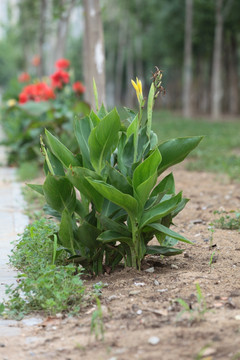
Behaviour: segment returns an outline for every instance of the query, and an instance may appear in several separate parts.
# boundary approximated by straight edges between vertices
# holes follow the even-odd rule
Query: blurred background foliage
[[[210,114],[212,106],[211,99],[216,91],[212,84],[215,65],[214,58],[216,51],[214,44],[216,32],[218,10],[222,18],[222,38],[220,58],[220,87],[219,91],[220,103],[218,115],[225,114],[239,115],[240,31],[240,0],[120,0],[100,0],[101,14],[104,30],[106,65],[106,83],[107,101],[110,105],[123,103],[129,106],[133,105],[134,93],[129,86],[129,79],[137,76],[146,81],[144,85],[148,87],[151,81],[151,73],[156,65],[164,72],[163,81],[168,93],[161,101],[163,106],[170,109],[182,109],[183,105],[184,67],[184,46],[186,39],[185,31],[187,7],[192,5],[191,50],[191,114]],[[0,47],[0,86],[3,91],[13,78],[21,72],[30,70],[39,76],[48,75],[52,72],[54,63],[56,59],[64,56],[70,60],[77,78],[83,78],[83,52],[84,16],[82,0],[1,0],[0,9],[1,18]],[[41,56],[41,65],[37,68],[32,65],[34,55]]]
[[[69,0],[0,0],[0,92],[3,102],[11,98],[17,99],[21,86],[16,78],[23,72],[29,72],[34,79],[53,73],[56,60],[63,57],[70,60],[72,76],[77,79],[83,80],[87,90],[92,87],[92,77],[85,74],[88,63],[84,57],[89,52],[94,50],[90,39],[86,34],[86,26],[95,27],[94,21],[87,24],[86,4],[100,4],[100,12],[96,14],[101,21],[104,32],[103,46],[105,58],[104,87],[98,86],[99,93],[105,93],[108,107],[124,105],[130,107],[136,106],[135,93],[129,82],[137,76],[142,80],[145,96],[151,81],[152,73],[157,65],[163,72],[163,84],[166,89],[166,95],[159,97],[155,106],[162,110],[154,115],[154,125],[160,141],[172,137],[198,135],[203,134],[207,135],[205,139],[194,153],[193,161],[187,165],[190,169],[226,172],[233,178],[239,178],[240,163],[239,150],[239,130],[240,96],[239,92],[240,68],[240,0]],[[39,57],[40,62],[36,67],[36,61]],[[90,59],[95,53],[89,53]],[[85,92],[85,99],[89,102]]]

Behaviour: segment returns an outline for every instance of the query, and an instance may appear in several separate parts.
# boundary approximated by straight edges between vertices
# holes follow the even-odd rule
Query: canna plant
[[[102,273],[106,268],[113,268],[122,261],[128,266],[140,269],[142,260],[146,254],[157,254],[167,256],[180,254],[183,250],[175,247],[178,241],[192,243],[186,238],[170,229],[174,218],[184,207],[189,199],[184,199],[181,192],[176,194],[173,173],[163,176],[164,170],[182,161],[198,145],[202,138],[198,136],[173,139],[158,144],[158,137],[152,130],[152,113],[155,100],[163,89],[161,85],[162,73],[157,69],[147,98],[147,119],[143,120],[143,110],[145,103],[140,80],[132,81],[138,99],[139,109],[138,113],[126,108],[126,120],[122,122],[116,109],[108,112],[103,104],[99,109],[97,92],[95,82],[96,113],[92,110],[89,115],[81,119],[75,119],[75,134],[79,147],[79,152],[75,155],[68,149],[52,134],[46,129],[47,148],[41,139],[41,147],[45,160],[44,169],[47,177],[43,185],[28,185],[44,196],[47,204],[45,208],[46,212],[54,216],[60,221],[59,230],[57,234],[59,252],[64,248],[69,254],[69,260],[79,263],[94,274]],[[158,245],[149,244],[155,235],[158,241]],[[161,175],[161,181],[157,184],[157,179]]]

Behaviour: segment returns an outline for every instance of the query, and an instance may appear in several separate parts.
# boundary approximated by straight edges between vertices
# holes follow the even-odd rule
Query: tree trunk
[[[239,106],[238,102],[239,100],[238,76],[238,55],[237,40],[235,34],[232,33],[231,36],[230,41],[229,62],[229,109],[230,113],[234,115],[238,114],[238,110]]]
[[[93,88],[93,77],[96,83],[98,91],[98,95],[99,105],[103,103],[106,104],[105,85],[105,64],[104,43],[103,28],[102,24],[101,17],[100,5],[99,0],[83,0],[84,7],[85,19],[84,44],[84,77],[86,89],[85,98],[88,103],[93,107],[95,103],[94,93]]]
[[[123,75],[124,65],[125,55],[125,51],[127,43],[127,24],[126,18],[124,22],[123,20],[120,24],[119,32],[118,37],[118,44],[117,51],[116,66],[115,87],[115,100],[116,104],[120,104],[121,102],[122,91]]]
[[[223,16],[222,14],[223,0],[216,0],[216,18],[214,38],[214,44],[212,69],[212,73],[211,96],[212,94],[211,103],[211,114],[214,119],[218,118],[221,114],[221,101],[223,93],[222,89],[221,72],[221,59],[222,45],[223,23]]]
[[[184,64],[183,87],[183,115],[186,117],[190,117],[192,112],[191,105],[191,98],[192,76],[192,29],[193,7],[193,0],[186,0],[185,5],[185,32],[184,55]]]
[[[40,20],[39,39],[39,48],[38,52],[40,59],[40,63],[38,67],[38,76],[41,77],[45,74],[44,57],[44,48],[46,29],[46,19],[47,1],[45,0],[41,0],[40,9]]]
[[[55,61],[59,59],[64,57],[65,50],[67,41],[68,30],[70,17],[75,4],[75,0],[71,0],[71,1],[68,7],[62,13],[60,18],[58,22],[57,31],[56,41],[55,50]],[[62,0],[62,7],[64,4],[64,0]]]

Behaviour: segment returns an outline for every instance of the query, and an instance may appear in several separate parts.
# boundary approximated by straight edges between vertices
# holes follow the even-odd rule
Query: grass
[[[213,224],[216,228],[232,230],[240,230],[240,212],[232,210],[232,211],[227,212],[225,211],[214,211],[214,215],[215,214],[219,215],[219,218],[214,220],[213,219]]]
[[[188,170],[205,171],[228,174],[230,178],[239,181],[240,165],[240,142],[239,138],[240,128],[240,121],[224,121],[215,122],[205,119],[187,119],[168,111],[155,111],[153,119],[153,130],[157,133],[160,142],[171,138],[198,135],[205,135],[205,137],[198,147],[195,149],[190,157],[190,161],[187,161],[186,165]]]
[[[8,298],[4,303],[0,304],[0,312],[2,316],[20,319],[25,315],[34,311],[42,311],[46,314],[54,315],[59,312],[63,312],[75,314],[79,312],[84,302],[85,294],[85,289],[81,276],[84,269],[71,265],[64,265],[65,254],[64,250],[57,250],[54,244],[50,237],[53,237],[56,230],[56,224],[46,219],[41,219],[26,227],[24,232],[15,245],[9,260],[12,265],[20,271],[18,283],[7,287],[6,292]],[[91,294],[88,294],[88,301],[91,301]],[[92,300],[96,296],[92,291]]]

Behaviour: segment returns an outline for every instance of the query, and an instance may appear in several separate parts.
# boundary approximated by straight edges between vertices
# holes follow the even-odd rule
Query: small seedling
[[[210,257],[209,266],[210,264],[210,270],[213,262],[214,256],[216,252],[217,251],[213,251]]]
[[[208,228],[208,229],[210,232],[210,239],[209,248],[212,248],[213,244],[213,235],[215,231],[215,229],[212,223],[211,223]]]
[[[196,287],[197,295],[196,293],[197,301],[197,306],[194,308],[191,307],[187,302],[180,298],[176,299],[176,300],[183,308],[183,310],[179,313],[178,318],[182,316],[183,313],[188,312],[190,315],[190,321],[192,322],[196,320],[196,321],[203,320],[205,312],[208,311],[205,299],[201,291],[200,285],[197,282]]]
[[[102,310],[101,303],[98,297],[96,297],[96,299],[97,309],[93,312],[91,322],[91,326],[90,331],[92,335],[94,332],[95,338],[96,340],[100,339],[102,342],[104,339],[104,327]]]

